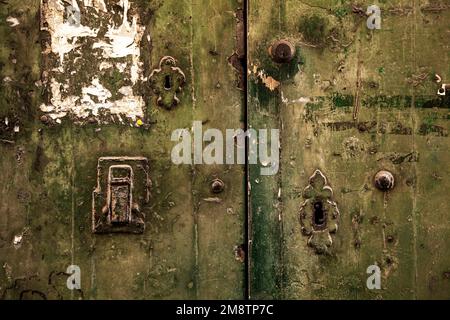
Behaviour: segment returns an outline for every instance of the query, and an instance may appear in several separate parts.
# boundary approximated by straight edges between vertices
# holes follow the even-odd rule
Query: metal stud
[[[375,185],[378,189],[382,191],[386,191],[391,190],[394,186],[394,177],[392,173],[388,171],[384,170],[382,170],[376,173],[374,180],[375,180]]]
[[[221,193],[224,189],[225,185],[223,181],[217,178],[213,180],[211,184],[211,192],[216,193]]]
[[[295,47],[289,42],[285,40],[279,40],[271,45],[269,48],[269,53],[273,61],[277,63],[286,63],[290,62],[293,58],[295,54]]]

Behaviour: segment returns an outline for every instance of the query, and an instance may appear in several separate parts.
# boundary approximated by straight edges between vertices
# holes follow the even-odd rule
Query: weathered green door
[[[0,3],[0,154],[0,296],[7,299],[113,299],[192,299],[201,298],[242,299],[245,291],[242,245],[244,241],[244,166],[173,164],[170,152],[177,142],[171,140],[173,130],[180,129],[190,132],[194,121],[201,121],[204,128],[240,128],[243,114],[243,95],[235,65],[244,54],[239,44],[242,20],[241,4],[236,1],[124,0],[64,1],[50,0],[32,1],[11,0]],[[77,265],[81,274],[81,290],[69,290],[66,281]]]
[[[450,246],[449,201],[449,94],[443,92],[450,87],[449,30],[450,9],[448,1],[393,1],[281,0],[266,1],[250,0],[249,5],[249,109],[250,125],[254,128],[280,129],[280,167],[277,175],[261,177],[257,166],[250,167],[252,240],[250,294],[252,298],[319,299],[409,299],[450,298],[450,257],[447,250]],[[378,266],[381,272],[381,289],[368,289],[366,281]],[[381,9],[381,29],[374,28],[375,15],[366,16],[367,8],[374,3]],[[378,189],[374,180],[380,170],[389,171],[381,175]]]
[[[358,4],[342,0],[250,0],[245,14],[242,1],[52,0],[30,1],[8,0],[0,4],[0,298],[5,299],[227,299],[258,298],[314,299],[415,298],[450,298],[450,260],[445,250],[450,246],[448,210],[450,74],[448,25],[450,6],[445,0],[385,1]],[[181,137],[192,135],[195,124],[223,131],[245,127],[244,96],[248,101],[249,128],[280,130],[280,162],[274,175],[262,175],[263,160],[250,165],[249,184],[245,186],[243,165],[174,164],[172,152]],[[245,64],[244,20],[248,19],[248,60]],[[82,275],[80,281],[67,282],[71,273]],[[247,93],[243,69],[247,63]],[[374,277],[380,271],[380,290]],[[250,212],[245,213],[247,190]],[[250,250],[246,259],[246,240]]]

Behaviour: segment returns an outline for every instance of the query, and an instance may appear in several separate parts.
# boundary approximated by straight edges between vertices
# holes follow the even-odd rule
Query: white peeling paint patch
[[[49,116],[54,119],[60,118],[66,116],[69,111],[73,109],[74,114],[79,117],[87,117],[90,113],[84,113],[84,110],[81,110],[81,108],[77,108],[74,110],[76,103],[80,98],[75,96],[69,96],[63,99],[61,95],[61,91],[62,85],[53,78],[52,77],[50,85],[51,92],[51,96],[50,105],[42,104],[40,108],[43,112],[49,113]]]
[[[14,236],[13,245],[15,248],[16,249],[20,248],[23,237],[21,234],[20,235],[16,235]]]
[[[48,26],[45,28],[51,33],[51,48],[52,52],[58,55],[60,64],[63,65],[65,55],[79,46],[77,43],[80,38],[89,37],[96,37],[99,29],[93,29],[89,27],[78,24],[77,25],[69,23],[68,21],[64,22],[64,16],[67,8],[62,4],[61,0],[48,0],[47,5],[47,10],[44,11],[44,17]],[[79,11],[77,0],[72,0],[71,4],[73,8],[77,9]]]
[[[93,48],[95,49],[99,48],[103,50],[103,58],[120,58],[132,55],[132,63],[130,68],[131,72],[131,80],[133,84],[137,82],[142,72],[141,71],[142,66],[139,61],[140,55],[140,51],[139,44],[142,38],[145,28],[138,26],[137,22],[138,18],[138,15],[133,16],[131,24],[128,20],[128,11],[130,7],[130,4],[128,0],[121,0],[119,4],[124,9],[122,23],[119,27],[113,25],[109,25],[106,35],[107,41],[99,41],[93,44]]]
[[[29,229],[27,226],[22,232],[14,236],[13,243],[12,243],[15,249],[19,249],[21,247],[24,236],[28,233]]]
[[[93,79],[90,86],[82,89],[83,97],[81,101],[83,109],[90,109],[95,116],[99,114],[99,111],[108,111],[112,114],[123,114],[135,121],[137,117],[143,117],[143,112],[144,102],[142,97],[133,95],[133,88],[130,86],[120,88],[118,92],[123,95],[122,99],[111,102],[109,100],[112,96],[111,92],[101,85],[98,79]]]
[[[309,97],[300,97],[300,98],[292,100],[291,102],[294,103],[308,103],[312,101]]]
[[[91,7],[95,8],[98,12],[98,10],[105,12],[107,12],[107,8],[105,3],[104,0],[84,0],[84,6],[87,7]]]
[[[83,97],[83,98],[82,102],[86,102],[90,103],[94,101],[89,97],[94,96],[100,103],[104,104],[112,95],[110,91],[105,88],[100,84],[99,79],[94,78],[92,81],[92,84],[88,87],[82,89]]]
[[[6,21],[9,23],[10,27],[14,27],[20,24],[19,20],[17,18],[11,17],[7,17]]]
[[[143,112],[142,112],[144,104],[143,98],[140,96],[123,96],[120,100],[116,100],[113,105],[109,108],[110,112],[114,114],[125,114],[129,117],[134,121],[135,121],[137,117],[143,118]]]
[[[123,73],[127,65],[126,63],[116,63],[116,68],[117,68],[119,72]]]
[[[109,69],[113,67],[113,64],[109,62],[105,61],[103,61],[100,63],[99,70],[101,71],[107,69]]]
[[[99,117],[99,123],[107,123],[117,119],[121,122],[134,124],[137,118],[144,118],[145,103],[143,98],[135,94],[136,90],[135,85],[143,80],[142,71],[143,64],[140,60],[140,43],[146,28],[139,25],[140,18],[138,13],[128,16],[132,2],[125,0],[110,1],[98,0],[48,0],[41,12],[43,19],[42,29],[48,31],[51,36],[51,42],[50,49],[43,51],[53,60],[52,54],[56,55],[58,67],[48,70],[50,80],[46,84],[50,97],[49,103],[41,105],[40,109],[59,124],[62,118],[70,115],[80,119],[84,119],[91,116]],[[86,25],[69,23],[65,17],[66,9],[69,4],[81,12],[81,22]],[[111,70],[116,69],[120,73],[123,86],[116,92],[111,92]],[[80,74],[89,76],[89,82],[79,84]],[[111,7],[116,4],[122,8],[122,12],[114,12]],[[120,17],[121,24],[113,24]],[[78,9],[84,5],[83,11]],[[109,114],[117,117],[106,116]]]
[[[97,78],[94,78],[89,86],[82,88],[82,95],[81,99],[76,96],[69,96],[62,99],[61,92],[61,87],[64,87],[54,79],[52,79],[51,89],[52,91],[51,105],[41,105],[41,111],[47,112],[52,119],[60,119],[70,113],[80,118],[85,118],[91,115],[98,116],[101,111],[108,111],[112,114],[123,114],[134,121],[139,117],[143,117],[144,102],[142,96],[134,96],[132,86],[123,87],[118,90],[123,97],[120,100],[110,101],[112,93],[102,85]]]
[[[108,30],[105,36],[110,40],[108,41],[100,41],[94,44],[92,48],[99,48],[103,49],[103,56],[106,58],[113,58],[124,57],[128,55],[139,55],[139,49],[136,45],[136,41],[137,37],[142,36],[140,29],[138,35],[137,17],[134,15],[131,26],[127,18],[127,12],[128,10],[126,6],[123,11],[125,11],[122,24],[117,28],[112,25],[108,26]],[[128,5],[127,0],[125,5]]]
[[[133,94],[133,90],[131,86],[126,86],[122,87],[118,90],[119,92],[120,93],[125,96],[129,96]]]

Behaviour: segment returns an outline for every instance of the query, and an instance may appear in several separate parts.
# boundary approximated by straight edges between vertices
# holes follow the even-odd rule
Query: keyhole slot
[[[166,75],[164,79],[164,89],[166,90],[170,90],[172,87],[172,83],[170,75]]]
[[[313,204],[313,220],[314,226],[316,226],[318,228],[325,228],[326,226],[326,213],[323,206],[323,202],[322,201],[318,201]]]

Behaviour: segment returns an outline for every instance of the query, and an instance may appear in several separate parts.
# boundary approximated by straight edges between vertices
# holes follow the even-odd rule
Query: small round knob
[[[223,181],[217,178],[218,179],[214,179],[211,184],[211,192],[216,193],[221,193],[223,191],[225,186]]]
[[[378,189],[382,191],[386,191],[391,190],[394,186],[394,177],[392,173],[388,171],[384,170],[382,170],[376,173],[374,180],[375,180],[375,185]]]
[[[47,115],[43,115],[40,117],[40,121],[45,124],[48,124],[50,121],[49,117]]]
[[[272,44],[269,48],[269,53],[273,61],[277,63],[286,63],[290,62],[293,58],[295,54],[295,47],[289,42],[285,40],[281,40]]]

